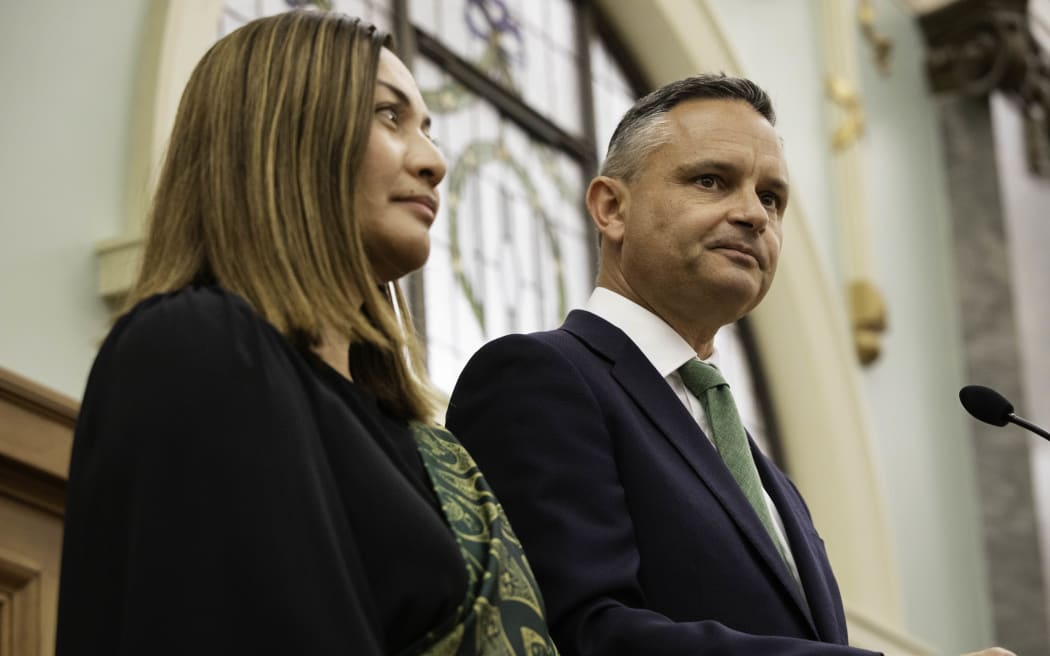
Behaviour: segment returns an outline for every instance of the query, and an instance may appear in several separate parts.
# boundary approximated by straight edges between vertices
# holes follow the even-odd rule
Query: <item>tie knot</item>
[[[710,389],[727,384],[718,369],[697,359],[692,359],[678,369],[684,384],[694,396],[701,398]]]

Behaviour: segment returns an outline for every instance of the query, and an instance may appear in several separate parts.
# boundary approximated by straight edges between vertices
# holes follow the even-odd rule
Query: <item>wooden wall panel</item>
[[[78,403],[0,367],[0,656],[32,656],[53,654],[66,478]]]

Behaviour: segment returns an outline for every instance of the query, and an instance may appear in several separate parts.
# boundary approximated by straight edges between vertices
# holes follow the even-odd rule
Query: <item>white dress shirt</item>
[[[624,332],[663,377],[710,440],[710,422],[702,404],[686,388],[677,369],[690,360],[698,357],[692,347],[668,324],[655,314],[613,291],[602,287],[596,287],[583,309],[607,321]],[[769,494],[763,489],[763,495],[773,521],[775,531],[784,548],[787,563],[796,581],[800,581],[795,561],[786,537],[781,517]],[[715,351],[705,362],[717,366],[718,355]]]

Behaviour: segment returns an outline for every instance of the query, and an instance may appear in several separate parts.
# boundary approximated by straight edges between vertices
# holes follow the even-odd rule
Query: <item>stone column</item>
[[[1012,280],[995,162],[988,97],[947,99],[940,108],[947,164],[948,195],[951,203],[957,288],[968,381],[995,388],[1009,399],[1021,399],[1023,386]],[[1030,443],[1024,434],[973,421],[972,434],[982,524],[996,640],[1020,654],[1050,654],[1050,638],[1028,449]]]

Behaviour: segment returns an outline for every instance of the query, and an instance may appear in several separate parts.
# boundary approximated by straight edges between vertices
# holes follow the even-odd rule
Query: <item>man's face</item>
[[[788,196],[787,170],[779,138],[771,124],[748,104],[739,100],[702,99],[683,102],[666,114],[670,138],[649,155],[635,181],[626,183],[620,263],[625,280],[640,298],[667,321],[673,318],[689,320],[699,312],[734,320],[756,306],[773,281],[781,247],[782,219]]]

